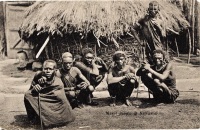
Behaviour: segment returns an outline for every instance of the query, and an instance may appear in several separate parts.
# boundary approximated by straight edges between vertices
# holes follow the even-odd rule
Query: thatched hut
[[[45,50],[42,55],[48,58],[58,59],[60,54],[65,51],[69,51],[75,54],[79,54],[83,46],[89,46],[93,47],[97,50],[97,55],[101,55],[104,54],[104,58],[108,57],[112,52],[118,49],[124,50],[130,52],[134,54],[139,54],[141,53],[139,44],[135,41],[133,37],[129,36],[127,32],[129,32],[129,27],[133,25],[137,20],[145,15],[148,6],[149,0],[136,0],[132,1],[57,1],[43,1],[37,2],[29,8],[29,9],[20,29],[20,34],[21,38],[29,43],[33,44],[36,52],[39,50],[48,37],[49,42]],[[161,13],[166,24],[168,28],[180,32],[188,28],[190,26],[179,9],[174,5],[164,0],[160,0],[159,3],[161,7]]]

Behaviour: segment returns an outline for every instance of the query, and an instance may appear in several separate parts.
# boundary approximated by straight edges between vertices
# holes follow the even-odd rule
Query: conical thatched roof
[[[129,30],[128,28],[136,22],[137,20],[145,15],[147,10],[149,1],[147,0],[133,0],[131,1],[47,1],[43,1],[37,2],[30,7],[20,29],[20,34],[23,39],[29,39],[30,36],[34,34],[46,32],[51,33],[54,31],[58,31],[61,35],[70,33],[75,32],[80,32],[83,34],[87,34],[92,29],[96,37],[104,36],[109,37],[113,35],[121,35],[125,32]],[[185,19],[180,10],[174,5],[164,0],[158,0],[161,9],[161,13],[163,17],[168,28],[173,29],[178,32],[189,27],[188,23]]]

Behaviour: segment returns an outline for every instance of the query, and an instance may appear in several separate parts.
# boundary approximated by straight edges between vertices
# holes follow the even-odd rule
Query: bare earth
[[[94,92],[95,100],[101,104],[96,107],[87,106],[83,109],[74,108],[74,112],[76,115],[76,120],[73,122],[65,126],[57,128],[52,128],[53,130],[64,129],[132,129],[163,129],[161,128],[170,129],[190,129],[188,128],[196,129],[200,128],[200,63],[199,57],[195,59],[195,64],[187,64],[181,60],[177,59],[174,61],[174,68],[176,72],[177,78],[177,87],[180,91],[180,95],[177,100],[175,104],[166,104],[156,105],[151,103],[151,100],[148,99],[148,94],[146,89],[139,86],[138,97],[136,97],[137,93],[136,94],[137,90],[134,90],[131,100],[134,106],[127,107],[123,104],[119,103],[117,107],[113,108],[108,106],[109,100],[109,95],[107,91],[98,91]],[[28,90],[31,81],[34,74],[35,73],[27,70],[20,73],[14,67],[15,60],[9,60],[0,61],[0,106],[0,129],[14,130],[18,129],[19,130],[23,129],[27,130],[34,129],[40,129],[40,126],[28,124],[27,118],[25,109],[23,101],[23,96],[24,92]],[[99,89],[101,90],[103,87],[102,85]]]

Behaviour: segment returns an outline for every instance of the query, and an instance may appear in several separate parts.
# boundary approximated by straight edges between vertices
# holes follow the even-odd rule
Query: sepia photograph
[[[0,130],[82,130],[105,129],[200,129],[200,0],[81,0],[12,0],[0,1]]]

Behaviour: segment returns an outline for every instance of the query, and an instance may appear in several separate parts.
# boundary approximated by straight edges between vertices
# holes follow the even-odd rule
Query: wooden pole
[[[42,117],[41,106],[40,93],[38,93],[38,108],[39,112],[40,124],[41,130],[43,130],[43,125],[42,119],[41,115]]]
[[[36,55],[36,59],[37,59],[45,48],[48,43],[50,39],[50,36],[48,36],[44,43]]]
[[[188,30],[188,34],[187,32],[188,36],[188,43],[189,47],[188,56],[188,60],[187,62],[189,65],[190,61],[191,49],[191,38],[189,28]]]
[[[4,58],[4,56],[7,56],[8,49],[7,51],[8,48],[6,47],[8,47],[7,44],[7,37],[6,33],[7,29],[6,20],[6,12],[7,14],[6,9],[6,1],[3,1],[3,29],[2,38],[1,43],[2,41],[1,46],[2,44],[2,50],[1,51],[3,52],[0,52]]]
[[[62,57],[58,46],[57,44],[56,47],[59,57],[59,61],[62,61]],[[69,52],[69,51],[68,50],[68,52]]]
[[[48,47],[46,45],[45,50],[46,58],[49,59],[49,54]]]
[[[168,43],[168,39],[166,37],[165,41],[166,45],[166,53],[167,55],[169,50]]]
[[[175,37],[175,42],[177,53],[177,57],[179,57],[179,50],[176,38]]]
[[[96,58],[97,56],[97,52],[96,43],[94,46],[94,52]]]
[[[196,15],[197,13],[197,23],[196,21],[197,25],[197,35],[196,33],[197,38],[197,42],[196,46],[197,50],[200,49],[200,2],[197,2],[197,6],[196,7],[197,11]],[[197,53],[199,56],[198,52]]]
[[[191,40],[192,44],[191,42],[192,48],[191,47],[192,51],[191,49],[192,53],[194,53],[194,44],[195,38],[194,37],[195,33],[194,35],[195,29],[195,12],[194,14],[195,6],[195,0],[192,0],[192,21],[191,19],[192,25],[192,39]]]
[[[53,50],[53,46],[51,40],[50,42],[51,54],[51,58],[54,59],[55,59],[54,53]]]
[[[16,44],[11,48],[14,49],[15,49],[15,48],[21,41],[21,39],[19,39]]]

